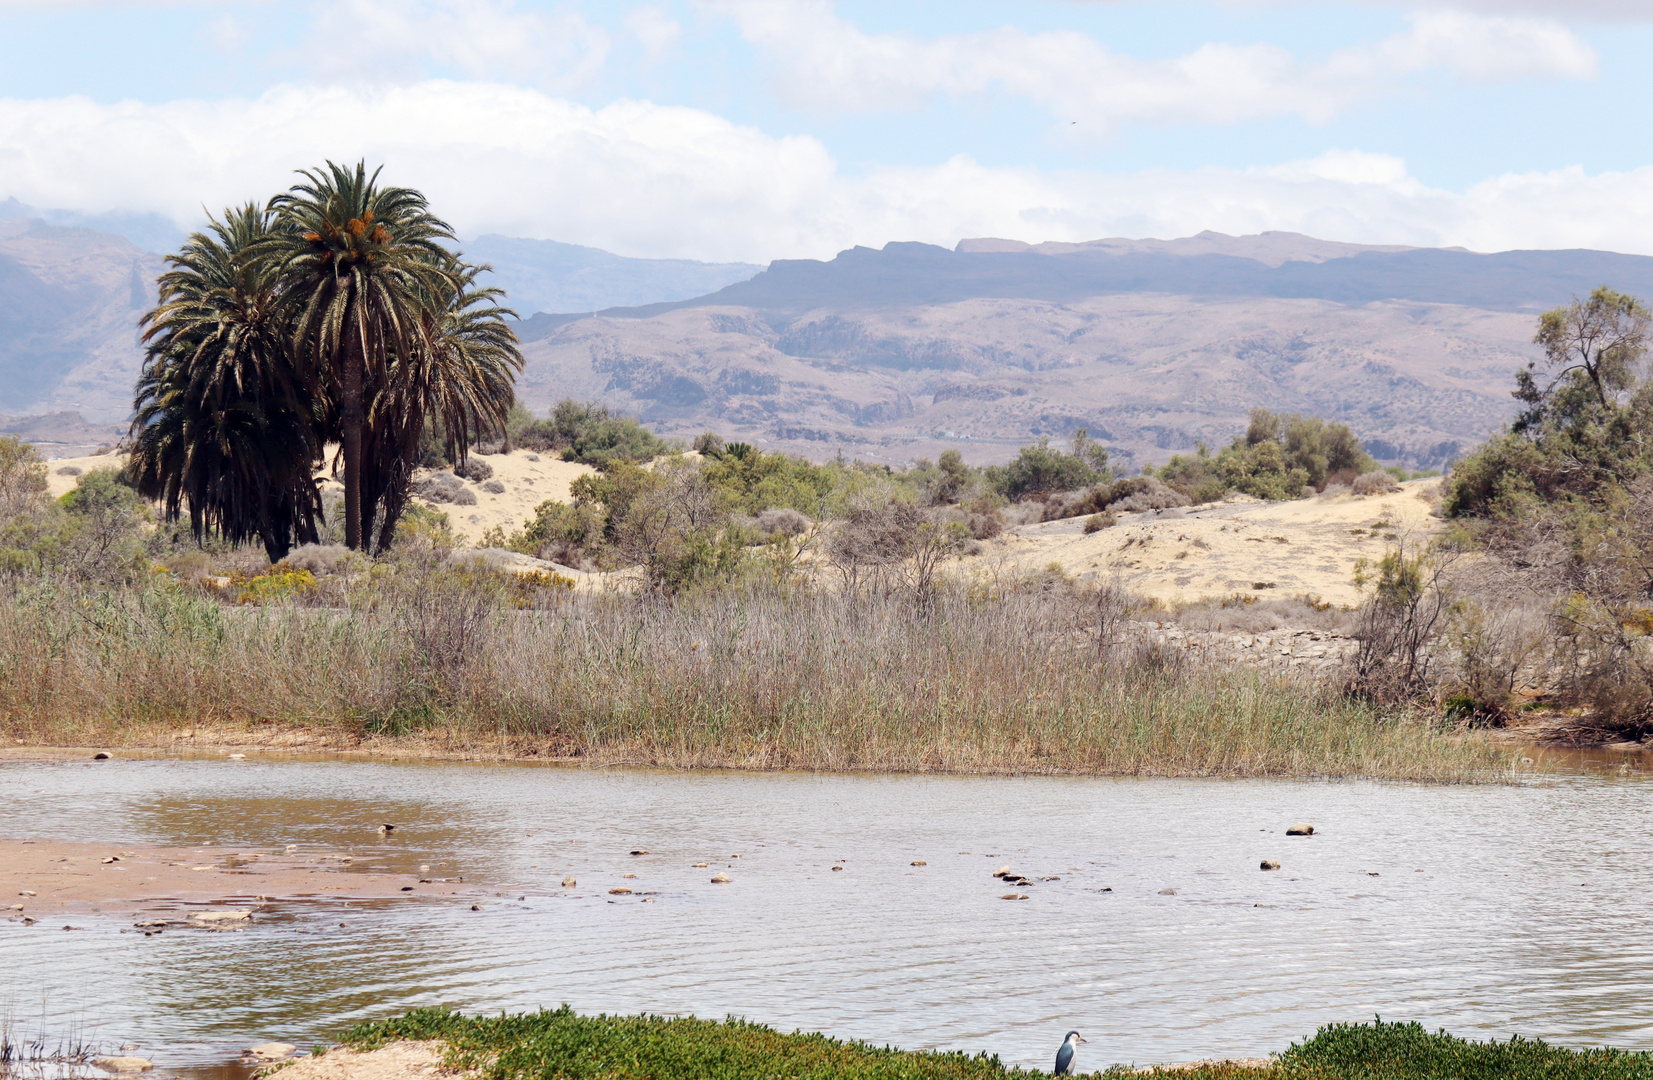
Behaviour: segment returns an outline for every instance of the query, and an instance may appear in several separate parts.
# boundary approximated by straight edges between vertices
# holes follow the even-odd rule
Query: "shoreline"
[[[13,736],[0,746],[0,764],[93,761],[98,753],[147,759],[206,757],[251,754],[267,759],[321,759],[421,763],[538,764],[582,768],[652,768],[676,771],[801,772],[853,775],[1059,776],[1188,778],[1233,777],[1289,779],[1370,778],[1357,774],[1329,778],[1327,773],[1262,770],[1205,771],[1076,769],[1048,761],[1003,762],[952,767],[933,753],[917,767],[862,765],[832,768],[798,761],[783,748],[751,746],[738,753],[701,753],[686,761],[645,745],[604,747],[589,753],[557,743],[512,736],[479,741],[473,731],[437,730],[393,736],[364,735],[330,726],[262,728],[225,724],[179,730],[168,726],[120,727],[99,734],[123,737],[111,741],[23,739]],[[1623,758],[1639,758],[1644,767],[1653,768],[1653,744],[1579,739],[1552,725],[1540,723],[1463,734],[1507,753],[1571,758],[1573,767],[1589,767],[1592,758],[1619,757],[1593,764],[1623,764]],[[1557,763],[1525,757],[1516,762],[1525,771],[1540,771]]]

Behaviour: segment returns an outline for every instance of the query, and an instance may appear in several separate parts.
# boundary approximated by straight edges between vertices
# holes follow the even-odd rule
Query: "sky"
[[[230,204],[265,200],[326,159],[382,165],[384,182],[418,187],[462,236],[497,233],[591,245],[626,255],[764,263],[777,258],[827,258],[849,246],[993,236],[1036,242],[1289,230],[1341,241],[1496,249],[1588,247],[1653,255],[1653,0],[1462,0],[1454,6],[1384,2],[1017,0],[663,0],[593,3],[516,0],[0,1],[0,199],[87,213],[157,213],[188,229]]]

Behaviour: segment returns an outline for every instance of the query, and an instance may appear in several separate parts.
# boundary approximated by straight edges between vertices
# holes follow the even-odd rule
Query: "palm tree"
[[[524,366],[517,339],[505,319],[517,313],[501,305],[503,289],[476,286],[477,277],[491,268],[465,264],[456,260],[438,295],[426,299],[416,348],[395,353],[369,411],[367,463],[364,485],[364,527],[370,535],[373,524],[368,506],[383,506],[377,548],[387,548],[407,499],[408,485],[426,424],[439,421],[444,437],[444,450],[449,460],[464,461],[472,438],[503,434],[505,421],[514,401],[514,377]]]
[[[302,171],[306,180],[270,201],[279,223],[268,248],[285,284],[295,354],[304,358],[312,387],[327,384],[337,402],[337,418],[344,468],[346,544],[358,550],[364,546],[364,453],[369,385],[385,386],[392,357],[416,355],[426,347],[422,338],[434,317],[432,303],[451,292],[454,259],[441,242],[455,239],[449,226],[431,214],[425,199],[417,190],[378,186],[378,169],[370,177],[360,161],[353,170],[328,161],[326,170]]]
[[[176,521],[187,501],[192,532],[198,541],[210,530],[233,543],[261,539],[272,562],[281,560],[296,542],[314,541],[321,508],[313,471],[321,456],[315,416],[288,353],[290,335],[279,312],[281,291],[276,268],[259,254],[270,239],[270,215],[250,204],[210,222],[208,233],[194,233],[159,280],[159,305],[141,318],[148,349],[136,392],[130,472],[139,492],[160,502],[167,520]]]

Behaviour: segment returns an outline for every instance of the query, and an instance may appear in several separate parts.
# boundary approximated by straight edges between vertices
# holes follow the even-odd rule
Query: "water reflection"
[[[263,849],[292,844],[347,850],[358,868],[418,869],[493,883],[483,907],[419,900],[293,907],[243,933],[122,935],[113,921],[76,935],[0,923],[1,997],[93,1019],[105,1037],[144,1043],[164,1060],[202,1060],[269,1038],[309,1046],[355,1021],[435,1003],[477,1011],[571,1004],[581,1010],[731,1015],[903,1045],[992,1050],[1017,1063],[1042,1066],[1068,1027],[1085,1029],[1097,1060],[1158,1061],[1275,1051],[1330,1019],[1414,1018],[1465,1033],[1538,1035],[1567,1042],[1653,1047],[1653,956],[1642,899],[1653,880],[1653,841],[1646,779],[1567,778],[1520,788],[1440,788],[1344,783],[692,775],[516,767],[200,761],[0,767],[0,798],[13,809],[7,832],[45,837]],[[1006,863],[1034,880],[1017,902],[990,873]],[[1302,818],[1317,824],[1314,838],[1285,838],[1284,825]],[[1259,872],[1262,857],[1282,860],[1281,872]]]

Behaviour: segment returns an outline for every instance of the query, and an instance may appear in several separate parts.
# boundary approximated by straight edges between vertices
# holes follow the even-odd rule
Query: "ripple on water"
[[[429,1004],[478,1011],[572,1004],[579,1010],[733,1015],[885,1043],[996,1051],[1008,1062],[1041,1067],[1068,1027],[1085,1029],[1097,1063],[1270,1053],[1331,1020],[1412,1019],[1480,1036],[1518,1032],[1569,1042],[1653,1048],[1653,954],[1642,902],[1653,883],[1653,811],[1646,779],[1579,779],[1526,787],[1435,787],[1361,783],[685,774],[488,766],[194,760],[0,766],[11,835],[151,844],[346,849],[365,865],[487,882],[497,894],[480,905],[422,901],[324,906],[230,934],[121,935],[115,919],[74,935],[0,923],[4,1004],[112,1041],[143,1043],[160,1062],[208,1061],[253,1041],[321,1042],[351,1023]],[[1033,879],[1026,903],[1006,904],[991,871],[1007,862]],[[1312,820],[1315,836],[1286,838],[1286,824]],[[1282,871],[1259,873],[1261,858],[1280,859]],[[622,881],[638,895],[609,897]]]

